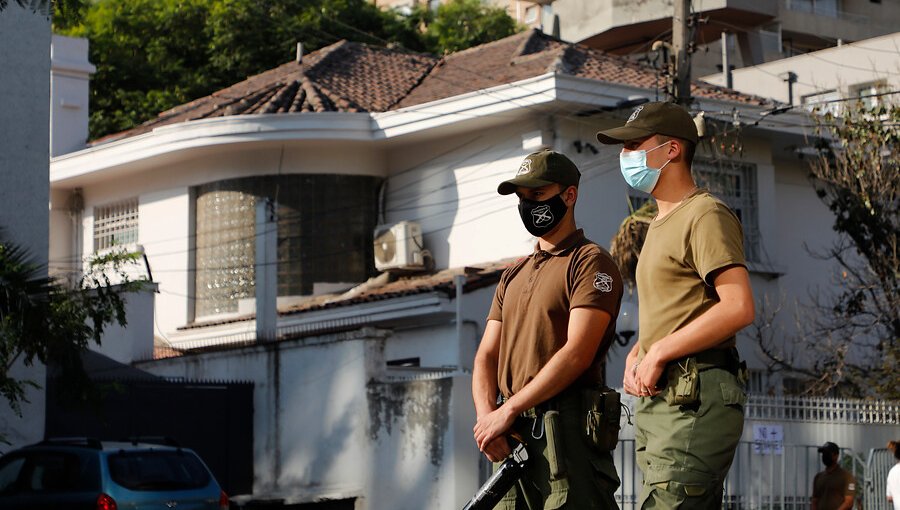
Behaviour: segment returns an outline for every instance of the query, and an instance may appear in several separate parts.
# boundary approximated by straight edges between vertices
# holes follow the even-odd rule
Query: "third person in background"
[[[823,463],[827,468],[816,475],[813,482],[813,492],[811,500],[811,510],[852,510],[856,488],[856,482],[853,476],[838,464],[840,453],[839,447],[834,442],[827,442],[822,446],[818,448]]]

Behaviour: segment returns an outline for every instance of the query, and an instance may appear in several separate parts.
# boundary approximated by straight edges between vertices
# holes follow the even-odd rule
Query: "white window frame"
[[[692,170],[695,180],[699,186],[708,188],[712,194],[727,204],[741,220],[744,237],[744,247],[745,257],[748,263],[756,263],[763,262],[759,220],[759,212],[757,168],[755,164],[722,159],[717,161],[700,158],[696,158],[692,166]],[[706,176],[716,176],[717,182],[713,182]]]
[[[98,252],[118,246],[129,245],[138,242],[139,216],[139,205],[137,196],[120,201],[94,207],[93,222],[93,251]]]
[[[756,165],[749,163],[724,160],[719,162],[697,157],[691,167],[698,186],[710,188],[708,180],[704,178],[702,174],[725,174],[733,182],[740,183],[737,193],[730,194],[723,192],[721,184],[712,187],[710,191],[713,195],[719,198],[732,208],[741,220],[744,236],[745,257],[748,263],[758,263],[763,262],[760,231],[757,173]],[[634,211],[651,199],[650,195],[629,187],[628,198],[631,207]]]

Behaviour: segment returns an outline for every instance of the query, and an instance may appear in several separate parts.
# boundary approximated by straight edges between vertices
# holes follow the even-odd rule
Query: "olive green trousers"
[[[561,400],[558,409],[559,429],[548,445],[548,437],[555,433],[547,430],[541,416],[534,418],[518,418],[513,427],[526,441],[526,449],[529,457],[524,475],[495,508],[505,510],[549,510],[560,509],[579,510],[583,509],[614,510],[618,509],[614,496],[620,482],[617,475],[611,452],[599,450],[589,442],[585,429],[586,418],[580,396]]]
[[[723,484],[734,457],[735,450],[742,434],[744,418],[743,409],[746,399],[743,386],[735,375],[721,368],[711,368],[699,372],[699,396],[696,403],[672,406],[665,401],[664,392],[657,396],[640,398],[636,408],[635,424],[636,458],[644,478],[639,508],[643,510],[658,509],[720,509],[722,505]]]

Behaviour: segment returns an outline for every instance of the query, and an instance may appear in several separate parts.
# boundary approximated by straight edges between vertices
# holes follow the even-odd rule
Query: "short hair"
[[[691,165],[693,160],[696,149],[696,144],[688,140],[681,138],[667,135],[658,134],[654,135],[660,140],[664,142],[672,140],[678,141],[683,147],[683,157],[685,162],[689,165]]]

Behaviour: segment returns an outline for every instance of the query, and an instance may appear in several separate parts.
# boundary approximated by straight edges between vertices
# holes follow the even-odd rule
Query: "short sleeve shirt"
[[[841,506],[846,496],[854,496],[856,491],[856,482],[854,478],[850,473],[838,466],[830,471],[827,470],[820,472],[815,476],[813,484],[813,493],[812,497],[817,499],[817,506],[818,510],[836,510]]]
[[[893,508],[896,510],[900,510],[900,463],[896,463],[890,470],[887,478],[886,487],[886,495],[892,498],[893,502]]]
[[[651,223],[639,257],[636,273],[639,302],[639,341],[643,351],[647,352],[653,343],[681,328],[701,315],[720,300],[712,283],[715,271],[734,265],[745,265],[742,228],[739,220],[732,210],[705,190],[699,190],[687,198],[666,216]],[[723,340],[719,347],[734,346],[734,336]]]
[[[616,318],[623,292],[622,280],[617,267],[607,251],[585,238],[581,229],[565,239],[553,252],[542,251],[536,246],[534,253],[505,270],[496,289],[488,319],[502,322],[498,368],[498,385],[502,394],[508,398],[523,388],[566,342],[570,310],[585,307],[600,309],[610,315],[610,323],[606,330],[596,332],[601,341],[595,360],[601,360],[614,335]]]

